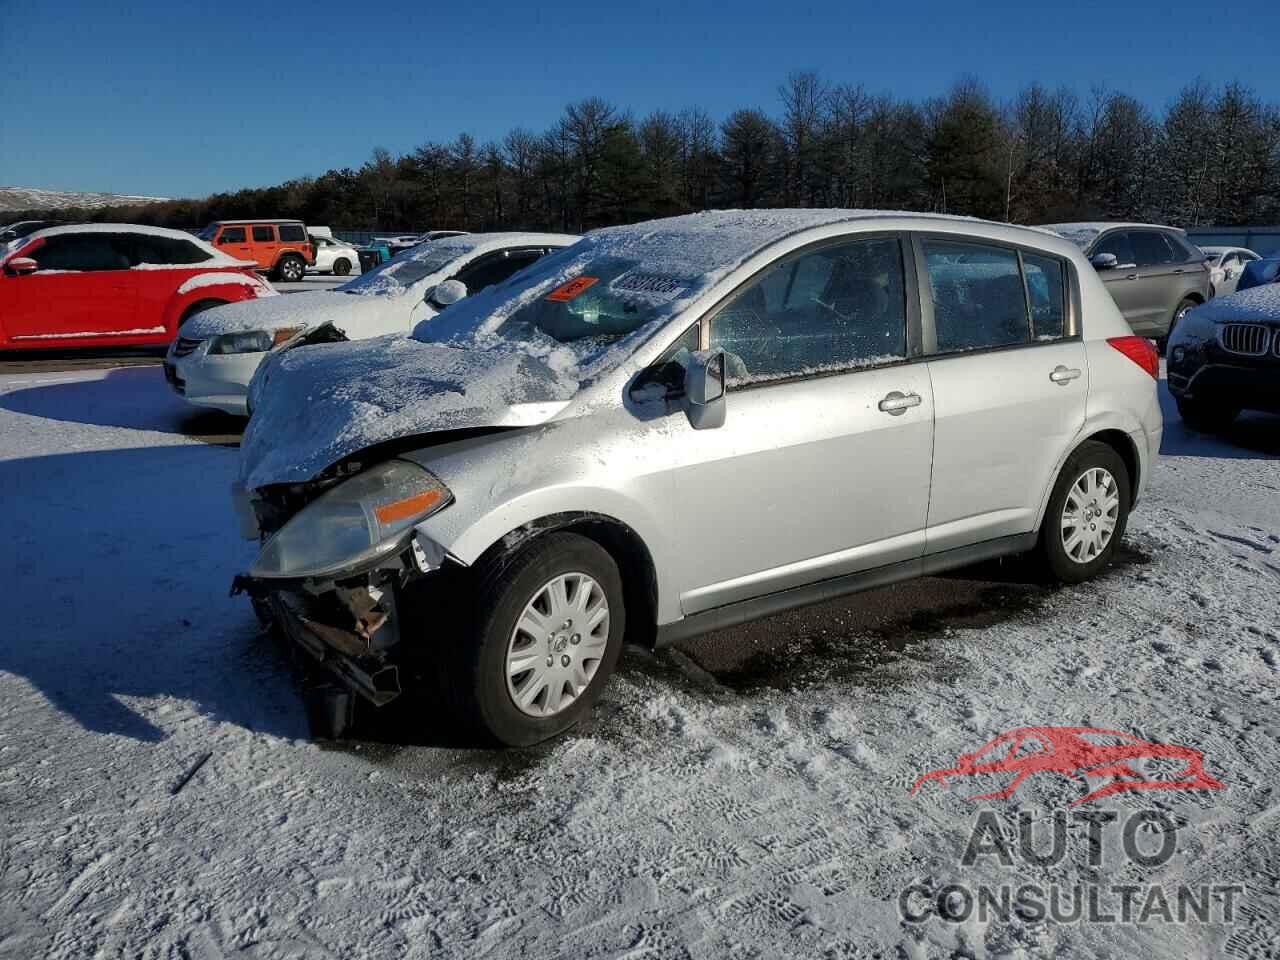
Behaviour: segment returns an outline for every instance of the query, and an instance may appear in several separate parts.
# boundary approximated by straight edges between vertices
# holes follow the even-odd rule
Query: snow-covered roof
[[[491,349],[518,349],[541,357],[553,367],[589,379],[603,371],[738,268],[784,241],[801,242],[810,232],[816,237],[833,225],[862,223],[870,228],[937,230],[953,224],[963,234],[1018,240],[1059,251],[1068,245],[1060,238],[1039,229],[954,216],[893,211],[843,209],[713,210],[711,211],[596,230],[566,250],[543,258],[520,275],[521,279],[492,287],[455,305],[415,330],[414,336],[424,341]],[[627,278],[659,282],[666,290],[659,296],[631,291],[628,296],[646,299],[649,305],[646,323],[602,351],[596,338],[582,338],[564,345],[545,337],[519,340],[516,331],[503,327],[518,311],[548,295],[556,287],[599,267],[602,261],[627,264]]]
[[[1196,316],[1214,323],[1260,321],[1280,324],[1280,283],[1269,283],[1224,296],[1217,297],[1194,309]]]
[[[1073,242],[1082,249],[1087,248],[1101,233],[1121,228],[1146,228],[1175,231],[1181,233],[1186,233],[1180,228],[1159,224],[1117,221],[1092,221],[1088,222],[1058,223],[1041,225],[1042,229],[1055,233]]]
[[[565,234],[524,232],[494,232],[456,235],[426,242],[403,251],[385,263],[353,279],[339,289],[351,293],[397,295],[421,285],[439,282],[445,274],[454,272],[459,261],[507,248],[527,246],[566,247],[578,241],[580,237]]]
[[[8,255],[38,239],[70,234],[102,233],[107,234],[135,234],[162,237],[192,243],[210,255],[210,260],[192,265],[193,267],[226,266],[256,266],[253,262],[234,258],[194,235],[185,231],[146,225],[114,223],[81,223],[51,227],[36,231],[27,236],[10,242],[0,253]]]

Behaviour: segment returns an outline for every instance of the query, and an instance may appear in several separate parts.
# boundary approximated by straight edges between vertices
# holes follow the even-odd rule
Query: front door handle
[[[1078,378],[1082,375],[1082,371],[1078,368],[1068,368],[1063,365],[1058,365],[1049,375],[1050,380],[1060,385],[1066,386],[1069,382]]]
[[[879,410],[894,416],[899,416],[905,413],[907,409],[920,405],[922,401],[920,396],[914,392],[905,394],[899,391],[891,391],[878,404]]]
[[[1138,279],[1138,274],[1136,273],[1126,275],[1125,280],[1134,280]]]

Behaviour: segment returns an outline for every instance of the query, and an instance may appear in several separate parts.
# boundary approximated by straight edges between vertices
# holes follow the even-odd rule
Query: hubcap
[[[534,717],[552,716],[568,708],[589,686],[605,654],[609,633],[609,610],[604,590],[587,574],[574,572],[560,575],[538,589],[526,605],[513,630],[506,659],[507,688],[513,702],[520,711]]]
[[[1113,476],[1105,468],[1093,467],[1082,473],[1070,487],[1063,508],[1061,520],[1061,540],[1067,556],[1076,563],[1086,564],[1098,557],[1111,541],[1118,520],[1120,504],[1118,486]]]

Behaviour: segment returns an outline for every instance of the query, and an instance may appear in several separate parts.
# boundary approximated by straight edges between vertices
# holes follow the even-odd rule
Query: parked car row
[[[261,542],[259,557],[234,585],[319,664],[372,704],[389,703],[422,676],[438,678],[461,723],[502,744],[531,744],[572,726],[599,695],[625,641],[659,643],[847,592],[1010,553],[1034,552],[1060,580],[1084,581],[1109,561],[1146,482],[1161,439],[1155,348],[1129,326],[1080,248],[1042,230],[938,216],[823,211],[712,212],[597,231],[581,239],[551,235],[464,236],[422,244],[336,292],[226,308],[192,318],[169,359],[188,387],[223,338],[244,337],[254,367],[237,505],[246,535]]]
[[[555,233],[464,234],[422,244],[335,289],[293,294],[256,309],[222,308],[186,325],[166,356],[165,371],[171,385],[193,403],[243,415],[248,412],[249,384],[271,351],[277,353],[308,344],[372,338],[391,333],[407,334],[418,324],[471,293],[501,282],[550,251],[573,243],[579,238]]]

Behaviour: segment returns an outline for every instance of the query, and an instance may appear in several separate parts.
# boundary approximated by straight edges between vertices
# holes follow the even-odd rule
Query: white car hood
[[[415,303],[412,296],[356,295],[326,290],[300,293],[224,305],[197,314],[183,324],[182,336],[195,339],[204,339],[224,333],[297,327],[308,328],[330,321],[350,339],[362,339],[399,331],[408,332],[416,321],[434,315],[434,311],[424,305],[418,316],[413,314]]]
[[[424,343],[399,335],[363,341],[305,346],[284,353],[274,360],[269,389],[261,390],[241,444],[241,480],[249,490],[272,484],[304,482],[338,461],[376,444],[436,431],[481,427],[520,426],[546,422],[562,409],[578,390],[578,382],[524,353],[464,349]]]

